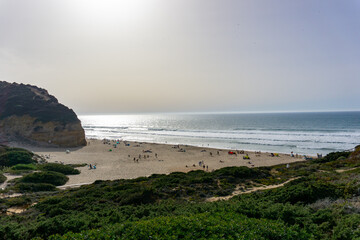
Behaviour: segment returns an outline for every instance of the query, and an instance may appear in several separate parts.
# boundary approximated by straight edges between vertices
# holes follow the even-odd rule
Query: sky
[[[271,0],[66,0],[0,0],[0,80],[35,85],[46,89],[62,103],[73,109],[79,114],[159,112],[215,112],[360,110],[360,0],[335,1],[331,0]]]

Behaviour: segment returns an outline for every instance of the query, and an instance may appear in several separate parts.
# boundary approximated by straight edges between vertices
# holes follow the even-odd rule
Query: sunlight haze
[[[26,1],[0,0],[0,80],[36,85],[46,89],[64,104],[72,108],[79,114],[137,112],[238,111],[301,111],[324,110],[360,110],[360,13],[360,1],[279,1],[232,1],[196,0],[190,1],[170,0],[125,0],[121,1],[101,0],[40,0]]]

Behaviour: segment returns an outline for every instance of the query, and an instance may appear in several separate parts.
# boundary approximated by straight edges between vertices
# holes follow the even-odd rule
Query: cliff
[[[59,103],[57,99],[51,95],[44,89],[39,88],[35,86],[0,81],[0,140],[15,141],[25,141],[38,144],[55,145],[62,147],[74,147],[86,145],[85,134],[80,122],[73,110]]]

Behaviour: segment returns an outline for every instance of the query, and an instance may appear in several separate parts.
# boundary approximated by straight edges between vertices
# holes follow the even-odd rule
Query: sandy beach
[[[154,174],[166,174],[177,171],[186,172],[193,170],[198,170],[211,171],[215,169],[232,166],[242,166],[255,167],[289,163],[304,160],[299,156],[298,158],[285,154],[279,154],[273,157],[268,153],[262,152],[258,153],[246,151],[242,154],[230,155],[227,150],[197,147],[182,145],[172,145],[148,143],[130,142],[126,142],[120,141],[118,145],[116,141],[110,141],[105,143],[101,140],[88,140],[88,145],[84,147],[72,149],[58,148],[44,148],[28,146],[20,146],[32,151],[37,154],[46,157],[48,162],[55,162],[67,164],[88,164],[87,166],[77,168],[82,172],[78,175],[74,175],[70,176],[66,186],[75,186],[92,183],[97,180],[129,179]],[[90,165],[96,165],[96,169],[90,169]],[[250,159],[242,159],[247,154]],[[199,162],[203,163],[199,167]]]

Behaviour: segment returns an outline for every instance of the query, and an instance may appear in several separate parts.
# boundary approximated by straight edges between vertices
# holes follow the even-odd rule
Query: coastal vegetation
[[[81,172],[73,167],[77,166],[73,166],[55,163],[46,163],[46,161],[40,157],[27,150],[18,148],[13,148],[5,146],[0,146],[0,183],[5,182],[7,178],[2,173],[6,173],[18,175],[23,175],[19,178],[13,179],[8,183],[8,187],[3,191],[8,192],[18,192],[22,193],[27,192],[32,192],[55,191],[57,186],[64,185],[70,179],[65,175],[71,175],[78,174]]]
[[[48,163],[37,166],[39,167],[37,168],[44,171],[51,171],[61,173],[67,175],[73,175],[80,174],[80,171],[71,166],[62,164],[54,163]]]
[[[9,147],[1,145],[0,146],[0,166],[3,167],[8,167],[13,166],[19,164],[28,164],[36,162],[37,161],[33,159],[34,154],[31,152],[24,149],[14,148]]]
[[[327,160],[315,160],[258,168],[236,167],[223,168],[213,172],[193,171],[186,173],[175,172],[168,175],[160,174],[128,180],[104,181],[97,181],[93,184],[63,191],[47,192],[46,186],[42,185],[46,192],[28,193],[19,198],[0,199],[0,208],[21,207],[27,210],[20,214],[0,215],[0,239],[176,239],[180,238],[189,239],[353,239],[360,238],[360,167],[359,146],[356,151],[330,154]],[[33,173],[24,179],[19,180],[19,184],[38,184],[36,179],[48,179],[44,176]],[[270,186],[288,181],[284,186],[266,190],[250,192],[258,186]],[[210,201],[225,196],[233,196],[229,201]],[[57,176],[53,171],[45,176]]]

